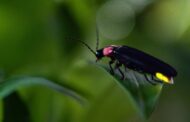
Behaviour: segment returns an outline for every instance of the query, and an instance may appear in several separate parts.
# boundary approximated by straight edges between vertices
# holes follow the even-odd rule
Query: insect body
[[[120,72],[122,76],[122,79],[125,79],[124,73],[120,70],[120,66],[123,65],[127,68],[138,72],[147,74],[147,73],[152,75],[152,80],[156,82],[163,82],[173,84],[173,76],[174,78],[177,74],[176,70],[169,65],[150,55],[134,48],[126,46],[118,46],[112,45],[98,50],[97,49],[96,54],[97,60],[99,60],[103,57],[107,57],[111,58],[110,65],[111,70],[112,74],[114,72],[112,67],[111,64],[115,62],[116,62],[116,67]],[[153,84],[147,77],[145,74],[146,79],[152,83]],[[154,79],[155,76],[158,80]]]
[[[161,83],[166,83],[173,84],[173,77],[177,76],[177,72],[176,71],[173,67],[154,57],[146,53],[134,48],[127,46],[120,46],[112,45],[105,47],[101,49],[98,49],[99,40],[98,31],[97,32],[97,39],[96,52],[91,49],[86,43],[82,42],[96,57],[97,59],[97,61],[104,57],[107,57],[111,59],[109,63],[111,73],[114,74],[114,71],[112,67],[112,64],[115,63],[115,68],[119,71],[121,75],[123,80],[125,79],[125,75],[120,68],[123,64],[125,68],[126,69],[124,70],[129,69],[136,71],[140,73],[143,73],[147,81],[152,84]],[[151,75],[151,79],[149,78],[148,78],[147,74]]]

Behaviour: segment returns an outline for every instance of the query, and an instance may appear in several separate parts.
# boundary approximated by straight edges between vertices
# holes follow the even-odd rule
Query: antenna
[[[84,42],[79,40],[79,42],[80,42],[84,45],[96,56],[95,50],[94,52],[92,49],[93,48],[89,48],[91,47]]]
[[[96,26],[96,39],[97,37],[96,42],[97,40],[96,45],[96,50],[98,50],[99,42],[99,31],[97,23]]]
[[[76,40],[84,45],[96,56],[96,52],[91,49],[93,48],[90,48],[90,46],[84,42],[80,40],[75,38],[75,39]],[[74,39],[74,38],[68,38],[70,39]],[[66,39],[67,39],[67,38],[66,37]]]

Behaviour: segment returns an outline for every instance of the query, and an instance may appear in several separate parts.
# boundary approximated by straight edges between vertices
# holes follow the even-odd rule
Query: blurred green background
[[[176,68],[178,72],[174,85],[164,85],[161,95],[153,113],[148,120],[150,122],[190,122],[190,112],[189,78],[190,68],[190,0],[47,0],[0,0],[0,79],[2,83],[8,79],[13,77],[22,75],[34,77],[43,77],[75,91],[88,99],[88,104],[82,105],[73,99],[46,87],[36,85],[29,87],[20,87],[12,94],[5,98],[1,98],[0,121],[5,122],[107,122],[136,122],[143,121],[141,114],[137,111],[133,102],[130,98],[115,82],[113,78],[100,68],[88,62],[95,61],[95,57],[77,40],[82,40],[89,44],[95,50],[96,40],[95,26],[97,22],[100,33],[100,48],[110,44],[127,45],[131,46],[149,53],[167,62]]]

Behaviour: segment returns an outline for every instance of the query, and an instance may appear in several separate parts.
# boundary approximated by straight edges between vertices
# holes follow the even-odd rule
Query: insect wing
[[[146,72],[152,74],[157,73],[155,72],[160,72],[168,76],[173,77],[177,75],[177,73],[175,69],[169,65],[150,55],[134,48],[133,48],[126,46],[121,46],[114,49],[114,53],[113,55],[116,59],[127,67],[138,71]]]

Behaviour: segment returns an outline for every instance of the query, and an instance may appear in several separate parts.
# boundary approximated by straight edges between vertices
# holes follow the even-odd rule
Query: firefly
[[[99,42],[99,38],[98,29],[96,29],[97,40],[96,47],[96,51],[95,51],[88,45],[84,42],[80,41],[96,56],[97,60],[95,61],[98,61],[102,59],[104,57],[110,58],[109,65],[111,74],[114,74],[114,70],[112,66],[114,63],[115,65],[115,69],[117,69],[121,75],[121,79],[124,80],[126,79],[125,74],[121,69],[122,64],[125,68],[125,69],[129,69],[143,74],[148,82],[154,85],[158,83],[163,83],[172,84],[174,83],[173,79],[176,75],[177,77],[177,72],[173,67],[166,63],[152,56],[151,55],[137,49],[124,45],[110,45],[100,49],[98,49]],[[151,79],[147,77],[149,76],[146,75],[151,75]]]

